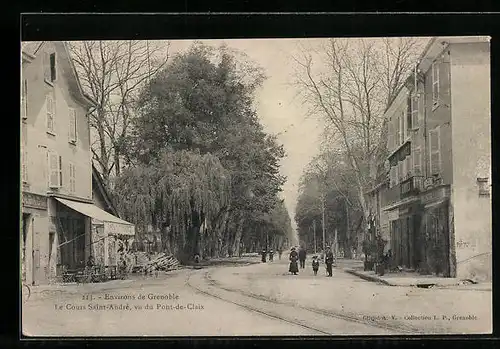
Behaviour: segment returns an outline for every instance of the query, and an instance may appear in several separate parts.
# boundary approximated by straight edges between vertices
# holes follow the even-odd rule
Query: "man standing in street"
[[[332,277],[332,267],[334,259],[333,253],[332,252],[330,246],[327,246],[326,250],[325,259],[325,263],[327,272],[329,277]]]
[[[305,248],[302,246],[301,246],[298,253],[299,257],[300,264],[300,268],[305,268],[306,252]]]

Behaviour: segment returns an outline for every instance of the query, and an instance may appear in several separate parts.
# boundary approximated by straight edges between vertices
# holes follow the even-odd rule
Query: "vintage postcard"
[[[490,38],[477,36],[407,37],[119,41],[27,41],[21,43],[21,190],[20,259],[22,332],[25,337],[122,336],[307,336],[487,334],[492,332],[492,250],[490,92]]]

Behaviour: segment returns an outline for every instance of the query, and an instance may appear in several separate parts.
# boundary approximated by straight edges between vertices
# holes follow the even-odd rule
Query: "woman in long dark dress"
[[[297,275],[298,271],[299,271],[298,266],[298,262],[297,264],[298,258],[298,254],[295,249],[296,248],[292,248],[289,259],[290,259],[290,263],[289,270],[293,275]]]

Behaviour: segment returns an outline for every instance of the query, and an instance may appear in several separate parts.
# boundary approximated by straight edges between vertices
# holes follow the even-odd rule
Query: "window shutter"
[[[22,118],[25,119],[27,118],[27,80],[25,79],[22,84],[22,94],[21,109],[22,107],[21,114]]]
[[[401,171],[401,164],[399,161],[398,163],[395,167],[395,184],[396,186],[399,182],[399,179]]]
[[[413,162],[414,174],[417,175],[421,175],[421,152],[420,147],[416,147],[413,152]]]
[[[395,186],[395,181],[396,183],[395,177],[396,171],[396,167],[392,166],[391,165],[390,172],[390,186],[391,188]]]
[[[435,128],[437,129],[432,130],[429,132],[430,152],[430,175],[439,174],[440,172],[440,151],[439,128]]]
[[[393,120],[389,120],[388,125],[388,149],[390,153],[394,148],[394,127],[392,121]]]
[[[420,99],[418,96],[414,96],[412,99],[411,119],[412,126],[410,126],[414,129],[415,129],[419,127],[419,109]]]
[[[51,53],[53,54],[50,54],[50,81],[52,81],[52,82],[56,80],[56,57],[55,53]]]
[[[58,187],[59,185],[60,180],[59,171],[59,158],[56,152],[50,152],[49,155],[49,186],[52,187]]]
[[[411,129],[413,128],[412,119],[413,114],[412,113],[412,108],[413,98],[412,96],[408,96],[407,101],[407,109],[406,113],[407,125],[407,129]]]
[[[24,145],[22,143],[21,147],[22,165],[22,180],[23,182],[27,182],[27,151]]]
[[[399,117],[396,117],[394,121],[395,123],[394,128],[395,126],[395,142],[394,147],[397,147],[400,143],[400,124]]]
[[[72,182],[72,192],[76,192],[76,167],[73,163]]]
[[[47,123],[47,129],[50,131],[54,131],[54,102],[53,97],[51,94],[47,94],[49,95],[46,95],[46,103]]]
[[[63,171],[62,164],[62,156],[59,156],[58,166],[59,178],[59,187],[62,187],[63,185],[63,174],[62,169]]]
[[[71,142],[75,142],[76,140],[76,110],[72,108],[69,108],[69,141]]]
[[[75,175],[76,175],[75,171],[75,167],[74,163],[69,163],[69,191],[74,194],[76,185],[75,184]]]
[[[432,66],[432,82],[433,104],[437,104],[439,101],[439,66],[437,62],[434,62]]]
[[[44,78],[45,80],[50,81],[51,81],[51,73],[50,56],[48,52],[44,52],[43,59]]]

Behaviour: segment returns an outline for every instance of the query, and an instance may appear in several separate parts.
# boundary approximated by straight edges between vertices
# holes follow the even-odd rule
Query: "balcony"
[[[424,178],[424,176],[411,175],[400,182],[400,198],[403,199],[408,197],[414,195],[418,194],[423,188]]]

